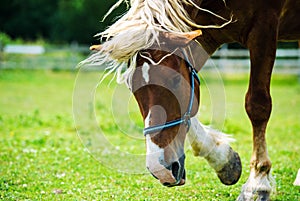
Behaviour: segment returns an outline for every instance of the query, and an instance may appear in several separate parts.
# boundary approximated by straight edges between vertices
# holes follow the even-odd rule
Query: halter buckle
[[[186,113],[183,117],[183,123],[188,127],[187,130],[189,130],[191,123],[191,119],[190,121],[191,117],[191,114],[190,113]]]

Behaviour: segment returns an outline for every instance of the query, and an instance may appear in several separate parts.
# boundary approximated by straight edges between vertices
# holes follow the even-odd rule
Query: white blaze
[[[142,67],[142,75],[144,79],[147,84],[149,83],[149,73],[150,65],[146,62],[145,61]]]
[[[162,155],[159,157],[163,157],[164,150],[154,143],[152,141],[150,135],[146,135],[146,140],[147,156],[149,156],[153,154],[157,154]],[[151,110],[149,110],[148,114],[145,119],[144,122],[145,128],[146,128],[150,126],[151,116]],[[153,162],[148,161],[147,164],[148,162],[152,163]]]
[[[151,136],[150,135],[146,135],[146,154],[147,152],[146,159],[146,166],[152,174],[156,176],[160,181],[162,183],[172,183],[176,182],[176,180],[172,174],[172,172],[164,167],[165,160],[164,157],[164,149],[160,147],[151,140]],[[146,128],[150,126],[151,116],[151,110],[149,110],[149,112],[147,116],[144,121],[145,127]]]
[[[150,125],[150,124],[151,110],[149,110],[148,114],[145,119],[144,122],[145,128],[149,127]]]

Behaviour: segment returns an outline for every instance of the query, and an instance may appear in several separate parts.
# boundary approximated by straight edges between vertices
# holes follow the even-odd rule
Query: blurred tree
[[[25,0],[1,0],[0,13],[0,32],[5,32],[13,38],[18,38],[18,37],[29,40],[33,40],[39,38],[43,38],[51,41],[52,42],[71,42],[76,41],[80,43],[86,43],[90,44],[95,42],[95,38],[92,37],[98,32],[101,31],[109,24],[110,24],[115,15],[119,15],[125,11],[125,6],[121,7],[108,18],[105,22],[101,23],[101,19],[108,10],[117,0]]]
[[[1,0],[0,15],[0,30],[7,33],[14,38],[19,37],[26,39],[35,39],[39,37],[43,37],[48,38],[50,33],[49,27],[51,27],[53,22],[53,11],[56,9],[58,0],[26,0],[26,2],[22,0]]]

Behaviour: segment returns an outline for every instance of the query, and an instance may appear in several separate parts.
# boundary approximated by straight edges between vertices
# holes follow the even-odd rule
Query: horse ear
[[[162,32],[162,36],[167,39],[170,43],[175,45],[176,46],[187,46],[192,40],[201,35],[202,35],[202,31],[200,30],[194,30],[194,31],[182,33],[164,32]],[[102,47],[101,45],[92,45],[91,47],[90,45],[90,50],[93,51],[100,51]]]
[[[91,47],[90,45],[90,50],[93,51],[100,51],[101,49],[101,45],[92,45]]]
[[[187,46],[192,40],[201,35],[202,35],[202,31],[200,30],[196,30],[192,31],[183,33],[163,32],[162,33],[162,35],[167,39],[173,44],[179,46]]]

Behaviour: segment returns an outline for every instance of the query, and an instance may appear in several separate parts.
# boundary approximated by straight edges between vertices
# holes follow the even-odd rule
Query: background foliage
[[[89,44],[94,42],[95,38],[92,37],[110,24],[113,20],[114,16],[119,15],[125,11],[126,6],[124,5],[117,9],[108,19],[103,22],[100,22],[105,14],[116,1],[114,0],[33,0],[1,0],[0,13],[0,32],[6,33],[14,39],[19,38],[27,40],[36,40],[42,38],[52,42],[71,42],[75,41],[81,43],[85,43]]]
[[[126,5],[122,5],[113,12],[105,21],[101,22],[102,18],[109,9],[117,0],[36,0],[1,0],[0,13],[0,48],[6,41],[1,32],[6,33],[11,39],[21,39],[24,41],[35,41],[41,39],[45,40],[51,43],[64,43],[77,42],[83,44],[89,44],[96,43],[97,38],[92,37],[97,33],[103,30],[115,21],[116,17],[122,15],[126,10]],[[284,48],[298,48],[298,43],[279,43],[279,47]],[[229,48],[241,48],[240,44],[235,43],[229,44]]]

